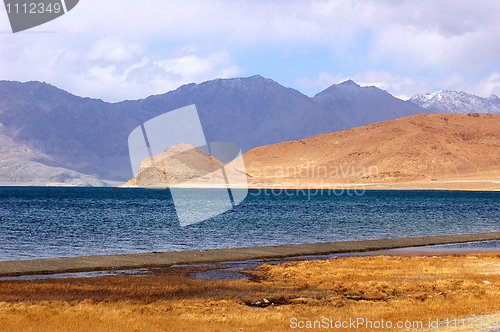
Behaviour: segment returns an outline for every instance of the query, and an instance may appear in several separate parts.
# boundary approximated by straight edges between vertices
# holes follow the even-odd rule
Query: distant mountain
[[[436,112],[446,112],[462,114],[471,113],[487,113],[500,114],[500,100],[497,96],[493,94],[489,98],[484,98],[463,92],[442,90],[431,94],[413,96],[409,101],[423,108]]]
[[[500,190],[500,161],[500,114],[439,114],[417,115],[390,121],[381,122],[333,133],[324,134],[301,140],[281,143],[255,148],[243,155],[247,171],[250,175],[249,182],[252,186],[281,186],[290,187],[311,186],[315,188],[339,185],[345,189],[348,184],[358,185],[357,188],[394,189],[480,189]]]
[[[0,133],[0,140],[11,142],[1,150],[1,160],[29,160],[55,167],[62,167],[102,178],[119,180],[114,174],[111,166],[115,155],[119,155],[124,150],[119,148],[116,143],[125,137],[117,136],[123,126],[119,113],[109,104],[99,100],[78,97],[45,83],[35,82],[22,83],[16,82],[0,81],[0,119],[3,129]]]
[[[188,84],[168,93],[134,101],[125,101],[113,104],[94,99],[78,97],[47,84],[36,82],[21,83],[0,81],[0,122],[4,128],[2,135],[23,146],[20,150],[30,150],[29,154],[23,153],[28,159],[52,166],[63,167],[110,180],[125,180],[133,177],[128,154],[127,140],[129,133],[143,122],[169,111],[192,104],[197,107],[207,141],[224,141],[235,142],[245,151],[257,146],[306,137],[319,133],[334,131],[336,120],[306,96],[293,89],[286,88],[271,80],[258,76],[247,78],[208,81],[200,84]],[[13,155],[19,156],[19,146],[11,146],[10,151],[3,151],[2,160],[12,159]]]
[[[430,112],[411,103],[402,101],[375,87],[361,87],[351,81],[332,86],[314,97],[310,98],[293,89],[284,87],[273,81],[256,75],[248,78],[218,79],[198,84],[189,84],[164,94],[151,96],[145,99],[115,103],[106,103],[101,100],[78,97],[48,84],[37,82],[22,83],[0,80],[0,142],[9,142],[0,149],[0,160],[31,161],[54,167],[62,167],[94,176],[102,180],[124,181],[133,177],[128,152],[127,140],[130,132],[142,123],[166,112],[192,104],[196,105],[204,132],[208,142],[228,141],[238,144],[244,152],[256,147],[286,141],[305,138],[373,122],[392,119],[413,114]]]
[[[100,187],[107,186],[107,184],[90,175],[83,174],[70,170],[64,168],[47,166],[36,162],[28,161],[0,161],[0,186],[11,185],[49,186],[71,186]]]
[[[140,103],[139,114],[149,117],[171,110],[192,104],[196,105],[207,142],[226,141],[237,143],[244,152],[255,147],[289,140],[308,137],[319,133],[330,132],[336,130],[336,117],[322,109],[310,98],[291,88],[286,88],[275,82],[257,75],[248,78],[218,79],[198,84],[189,84],[162,95],[148,97],[144,100],[130,103]]]
[[[393,120],[399,118],[417,114],[430,113],[434,111],[424,109],[410,102],[401,100],[374,86],[362,87],[351,80],[342,83],[333,85],[311,98],[326,111],[330,114],[334,114],[340,121],[337,125],[336,131],[339,130],[357,127],[380,121]]]

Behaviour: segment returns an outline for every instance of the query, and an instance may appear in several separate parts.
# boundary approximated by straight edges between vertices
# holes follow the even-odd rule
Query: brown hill
[[[232,180],[243,177],[245,180],[244,171],[238,165],[243,163],[236,160],[226,165],[202,150],[189,144],[180,144],[175,146],[170,147],[160,154],[143,160],[134,178],[128,181],[123,187],[163,188],[168,187],[226,187],[226,176]],[[220,171],[224,168],[224,172]]]
[[[417,115],[390,121],[381,122],[333,133],[324,134],[301,140],[287,142],[255,148],[244,154],[247,173],[251,175],[250,184],[255,187],[278,186],[292,187],[309,186],[336,187],[351,184],[369,189],[427,189],[500,190],[500,115],[470,113],[462,115],[448,114]]]

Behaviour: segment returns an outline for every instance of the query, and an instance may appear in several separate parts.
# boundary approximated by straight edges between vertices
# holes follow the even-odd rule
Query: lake
[[[0,260],[13,260],[93,255],[222,248],[406,237],[500,231],[500,192],[412,191],[385,191],[345,192],[296,190],[280,191],[252,189],[242,203],[232,209],[210,219],[184,227],[180,226],[170,191],[163,189],[76,188],[59,187],[0,187]],[[210,199],[201,197],[197,198],[200,206],[210,205]],[[213,188],[215,198],[219,189]]]

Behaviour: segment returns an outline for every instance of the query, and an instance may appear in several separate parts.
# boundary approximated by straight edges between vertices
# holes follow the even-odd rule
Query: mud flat
[[[57,274],[61,273],[118,270],[167,267],[174,265],[202,264],[263,259],[276,259],[290,257],[324,255],[354,252],[363,252],[390,249],[470,242],[494,240],[500,240],[500,232],[492,232],[490,233],[464,234],[437,236],[415,237],[388,239],[302,244],[224,249],[182,251],[174,252],[160,252],[133,254],[71,257],[62,258],[31,260],[7,261],[0,262],[0,277],[28,275]]]

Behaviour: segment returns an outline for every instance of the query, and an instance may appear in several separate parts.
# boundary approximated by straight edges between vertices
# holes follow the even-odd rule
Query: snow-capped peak
[[[500,114],[500,99],[494,94],[487,98],[483,98],[478,96],[459,91],[454,91],[443,90],[432,93],[423,95],[417,95],[411,98],[409,101],[427,109],[433,110],[437,112],[447,112],[463,114],[470,113],[493,113]]]

